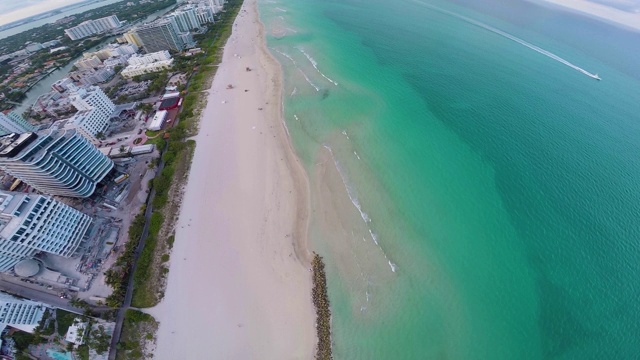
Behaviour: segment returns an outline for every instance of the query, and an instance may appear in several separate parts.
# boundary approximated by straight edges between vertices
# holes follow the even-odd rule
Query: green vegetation
[[[111,337],[105,330],[104,326],[98,325],[97,329],[95,329],[90,332],[88,342],[89,346],[97,352],[97,354],[102,354],[108,351],[109,349]]]
[[[78,346],[77,350],[75,353],[78,357],[81,360],[90,360],[90,349],[88,345],[87,344],[83,344],[83,345]]]
[[[61,336],[65,336],[69,328],[73,323],[76,317],[80,316],[79,315],[59,309],[56,309],[56,318],[58,326],[58,334]]]
[[[143,352],[145,340],[153,340],[154,334],[157,329],[158,324],[152,316],[138,311],[128,309],[125,314],[125,318],[121,337],[117,347],[116,360],[131,359],[142,359],[146,356]]]
[[[121,306],[125,296],[130,272],[132,267],[136,249],[138,244],[141,239],[145,223],[144,213],[147,207],[143,206],[138,215],[136,215],[130,226],[128,234],[129,240],[126,244],[123,252],[116,261],[113,267],[105,272],[105,282],[114,289],[112,294],[107,297],[106,302],[107,306],[115,308]]]
[[[22,351],[26,350],[30,344],[37,344],[35,341],[38,339],[33,335],[25,332],[19,331],[15,331],[11,336],[11,337],[15,342],[15,346],[17,350]]]
[[[157,149],[161,150],[164,148],[166,141],[164,140],[162,135],[149,139],[148,138],[146,142],[145,140],[145,144],[153,144],[155,145]]]
[[[164,132],[161,130],[154,131],[152,130],[146,130],[145,134],[146,134],[147,137],[155,137],[162,134]]]

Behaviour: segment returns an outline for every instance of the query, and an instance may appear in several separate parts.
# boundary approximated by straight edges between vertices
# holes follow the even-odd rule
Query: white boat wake
[[[585,75],[597,80],[601,80],[601,78],[596,74],[590,72],[574,64],[551,52],[541,48],[526,41],[503,31],[483,23],[453,12],[419,1],[415,0],[415,2],[425,6],[426,7],[443,14],[458,18],[466,22],[497,34],[522,45],[561,63]]]

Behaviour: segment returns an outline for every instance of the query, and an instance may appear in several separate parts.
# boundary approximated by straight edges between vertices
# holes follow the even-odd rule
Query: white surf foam
[[[372,221],[368,214],[363,210],[361,205],[358,199],[355,189],[351,186],[350,186],[346,176],[340,164],[334,155],[331,147],[325,144],[324,146],[329,152],[332,158],[347,192],[348,195],[352,203],[356,208],[359,212],[363,220],[367,225],[367,229],[372,239],[376,245],[380,250],[385,259],[387,260],[392,272],[396,272],[398,266],[390,260],[387,255],[378,241],[378,235],[373,232],[369,225]]]
[[[298,67],[296,61],[289,55],[276,49],[270,48],[285,57],[288,58],[301,73],[305,79],[316,91],[320,91],[320,88],[310,80],[308,76]]]
[[[299,47],[296,48],[301,52],[301,53],[305,55],[305,56],[320,75],[335,85],[338,86],[338,82],[335,81],[330,78],[320,71],[317,66],[317,63],[314,58],[312,58],[309,54],[305,52],[303,48]]]

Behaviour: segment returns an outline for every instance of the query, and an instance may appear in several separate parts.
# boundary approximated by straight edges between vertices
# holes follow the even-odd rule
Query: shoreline
[[[271,78],[273,86],[274,95],[279,101],[279,106],[275,107],[276,111],[273,117],[280,122],[280,126],[275,127],[280,130],[280,142],[287,158],[287,163],[294,178],[295,192],[297,207],[295,226],[292,244],[297,258],[307,268],[311,266],[313,255],[309,250],[307,240],[309,225],[309,215],[311,210],[310,199],[310,188],[309,179],[303,166],[294,149],[284,117],[284,97],[283,99],[284,79],[282,66],[267,48],[265,27],[260,18],[260,14],[257,4],[257,0],[246,0],[252,3],[257,15],[257,20],[259,28],[259,37],[261,40],[259,45],[261,54],[267,64],[267,68],[271,68],[274,72]]]
[[[307,175],[292,146],[283,118],[282,69],[267,49],[264,26],[259,18],[256,0],[245,0],[234,22],[232,33],[224,47],[223,57],[208,93],[207,105],[201,114],[195,152],[176,228],[176,238],[172,252],[167,286],[164,298],[158,306],[144,310],[160,321],[155,354],[156,359],[193,358],[221,359],[236,358],[282,359],[287,358],[312,358],[316,347],[315,311],[312,299],[311,253],[307,249],[307,236],[310,208],[310,193]]]

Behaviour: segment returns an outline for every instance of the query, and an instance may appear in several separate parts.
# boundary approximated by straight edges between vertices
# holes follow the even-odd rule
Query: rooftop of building
[[[14,133],[0,137],[0,158],[23,158],[23,161],[28,162],[32,161],[36,159],[45,152],[48,147],[47,145],[61,138],[70,138],[77,132],[66,124],[74,118],[69,119],[60,120],[52,124],[49,129],[43,130],[36,132],[29,132],[20,134]]]
[[[150,67],[152,67],[160,65],[170,65],[173,63],[173,59],[170,59],[166,60],[161,60],[146,64],[142,64],[128,65],[125,69],[125,70],[130,71],[138,69],[142,69]]]
[[[28,194],[16,192],[0,192],[0,201],[2,205],[0,208],[0,237],[7,238],[13,235],[20,226],[22,222],[22,217],[26,216],[28,210],[34,205],[33,200],[29,201],[25,201]]]
[[[179,102],[180,101],[180,97],[176,96],[177,97],[171,97],[163,99],[159,107],[159,109],[167,109],[175,107]]]

